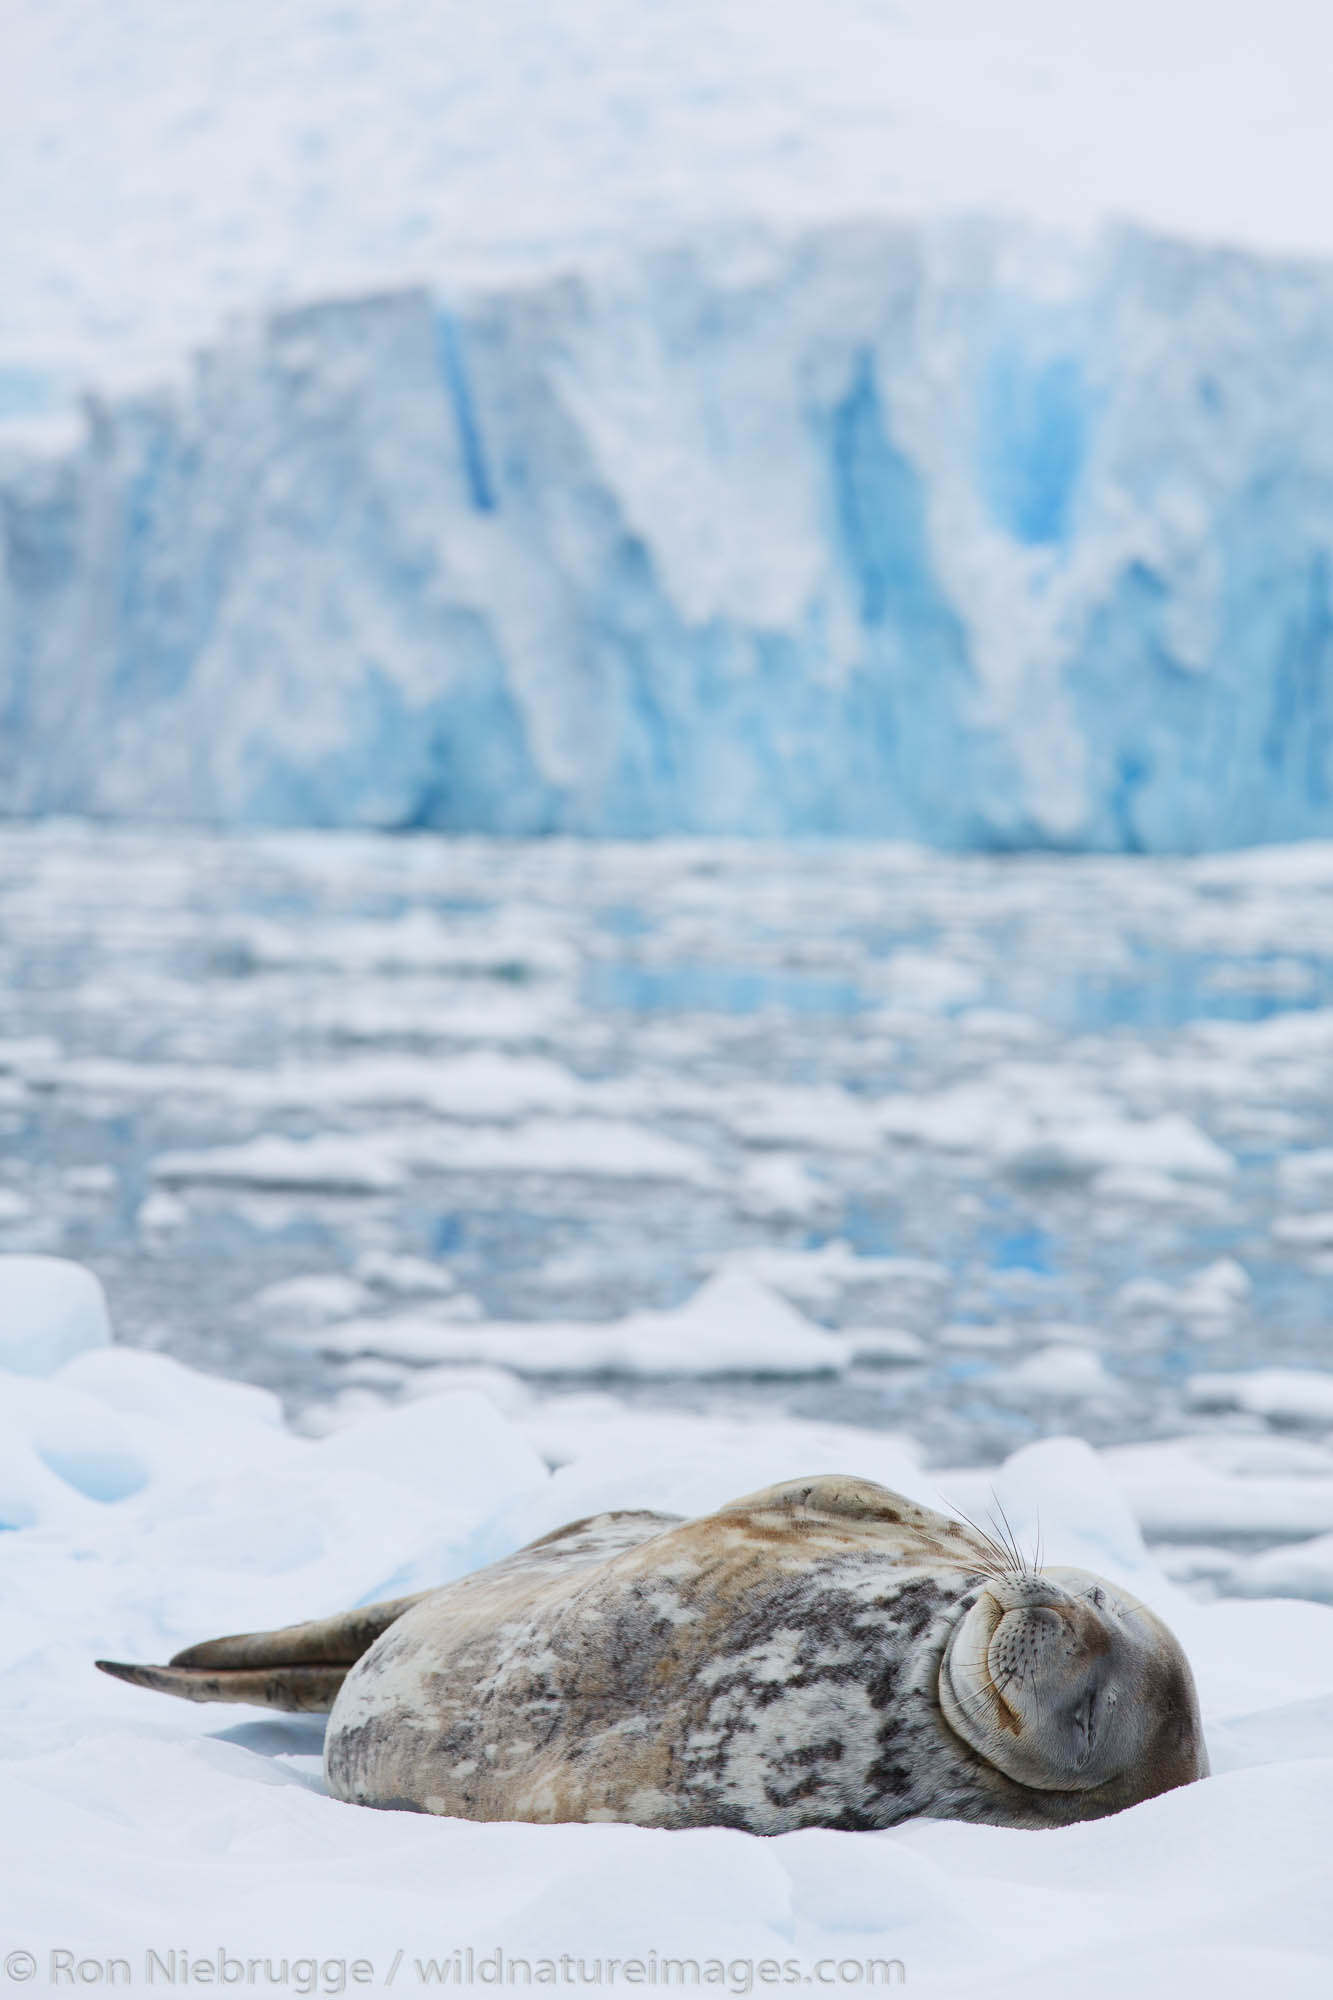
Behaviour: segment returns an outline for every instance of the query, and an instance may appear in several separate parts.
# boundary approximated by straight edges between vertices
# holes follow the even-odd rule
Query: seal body
[[[324,1753],[328,1790],[340,1800],[483,1820],[616,1821],[671,1828],[722,1824],[768,1835],[810,1825],[868,1831],[920,1815],[1038,1828],[1101,1816],[1207,1774],[1193,1678],[1176,1640],[1146,1609],[1081,1570],[1031,1570],[1015,1549],[865,1481],[825,1476],[774,1487],[691,1521],[653,1513],[608,1513],[570,1525],[489,1567],[432,1592],[282,1631],[204,1642],[163,1668],[104,1665],[119,1677],[195,1699],[256,1701],[282,1708],[331,1708]]]
[[[798,1827],[881,1828],[918,1815],[1047,1827],[1098,1815],[1202,1773],[1201,1739],[1189,1670],[1167,1694],[1180,1739],[1159,1746],[1154,1768],[1105,1787],[1054,1789],[1015,1780],[957,1732],[940,1703],[941,1669],[952,1635],[987,1590],[995,1555],[966,1527],[862,1481],[822,1479],[778,1487],[691,1522],[657,1515],[606,1515],[579,1523],[487,1570],[427,1596],[389,1627],[349,1673],[331,1714],[324,1761],[330,1789],[338,1798],[478,1819],[629,1822],[662,1827],[725,1825],[770,1834]]]

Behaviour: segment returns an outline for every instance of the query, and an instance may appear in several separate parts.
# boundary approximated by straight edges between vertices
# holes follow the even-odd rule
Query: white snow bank
[[[1164,1449],[1136,1462],[1065,1439],[1029,1446],[993,1472],[926,1473],[906,1440],[842,1425],[631,1414],[605,1396],[569,1398],[509,1420],[476,1392],[413,1400],[312,1443],[282,1429],[273,1397],[132,1350],[100,1346],[42,1380],[4,1377],[0,1478],[25,1481],[27,1512],[0,1544],[0,1849],[5,1855],[6,1952],[32,1952],[40,1991],[53,1985],[52,1953],[69,1948],[90,1970],[120,1956],[144,1984],[148,1951],[185,1953],[221,1984],[217,1958],[287,1957],[286,1991],[418,1990],[422,1963],[464,1952],[557,1960],[692,1957],[720,1992],[748,1996],[794,1963],[795,1982],[865,1984],[865,1960],[901,1959],[910,1989],[972,2000],[979,1990],[1042,1996],[1194,1993],[1325,1995],[1333,1962],[1327,1919],[1327,1854],[1333,1839],[1333,1609],[1305,1602],[1194,1603],[1165,1579],[1141,1540],[1133,1497],[1175,1474]],[[1046,1835],[923,1821],[877,1835],[813,1831],[762,1841],[722,1829],[670,1835],[617,1826],[478,1825],[345,1807],[322,1796],[317,1721],[168,1703],[94,1674],[93,1656],[155,1658],[202,1636],[311,1615],[444,1580],[582,1513],[619,1505],[696,1512],[787,1475],[850,1471],[983,1518],[997,1501],[1021,1546],[1107,1574],[1150,1604],[1178,1630],[1197,1671],[1217,1777],[1109,1820]],[[1243,1477],[1172,1445],[1196,1478],[1263,1494],[1275,1464],[1311,1464],[1285,1484],[1320,1490],[1316,1447],[1282,1439],[1223,1439]],[[712,1295],[717,1312],[740,1296],[735,1274]]]
[[[1329,1454],[1303,1439],[1218,1437],[1102,1455],[1067,1437],[1029,1446],[992,1472],[924,1472],[910,1440],[842,1425],[635,1413],[600,1395],[498,1411],[478,1389],[402,1401],[315,1443],[284,1430],[271,1394],[195,1373],[157,1354],[95,1345],[43,1378],[0,1375],[0,1710],[0,1822],[7,1952],[33,1952],[37,1991],[62,1984],[52,1952],[72,1950],[87,1985],[114,1955],[145,1985],[148,1952],[189,1954],[192,1984],[267,1985],[217,1967],[255,1956],[289,1960],[284,1991],[417,1990],[454,1950],[537,1960],[629,1958],[698,1958],[702,1983],[745,1997],[796,1965],[795,1982],[865,1984],[865,1961],[901,1959],[910,1989],[970,2000],[981,1990],[1063,2000],[1069,1991],[1175,2000],[1180,1992],[1326,1994],[1333,1963],[1327,1920],[1327,1853],[1333,1838],[1333,1608],[1307,1602],[1194,1602],[1163,1577],[1138,1528],[1146,1503],[1184,1488],[1251,1496],[1263,1521],[1275,1488],[1305,1490],[1315,1515],[1333,1492]],[[761,1841],[726,1830],[665,1834],[618,1826],[492,1826],[351,1808],[321,1796],[318,1721],[169,1703],[93,1674],[92,1657],[156,1658],[210,1633],[261,1627],[440,1582],[581,1514],[619,1505],[697,1513],[778,1479],[813,1471],[861,1473],[924,1500],[1004,1522],[1023,1550],[1106,1573],[1168,1619],[1192,1654],[1217,1777],[1113,1818],[1046,1836],[926,1821],[878,1834],[810,1832]],[[730,1272],[674,1314],[638,1315],[644,1353],[669,1320],[763,1320],[835,1343],[741,1272]],[[1282,1583],[1280,1551],[1248,1572]],[[513,1376],[472,1377],[509,1395]]]
[[[98,1279],[84,1267],[62,1258],[37,1255],[0,1255],[0,1368],[26,1375],[48,1375],[82,1350],[106,1345],[111,1337],[106,1299]]]

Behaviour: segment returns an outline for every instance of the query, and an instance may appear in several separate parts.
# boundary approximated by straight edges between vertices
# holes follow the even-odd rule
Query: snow
[[[266,1392],[193,1373],[165,1357],[101,1345],[40,1379],[5,1376],[5,1490],[25,1500],[4,1540],[0,1821],[10,1951],[31,1951],[45,1991],[65,1949],[90,1966],[123,1956],[143,1983],[149,1952],[186,1954],[194,1966],[287,1957],[286,1990],[384,1989],[397,1955],[403,1985],[421,1984],[415,1961],[453,1957],[698,1957],[728,1992],[754,1991],[769,1957],[815,1980],[816,1964],[900,1958],[913,1989],[972,1996],[979,1964],[997,1992],[1139,1991],[1245,1993],[1264,1982],[1294,1996],[1323,1994],[1329,1971],[1325,1858],[1333,1827],[1333,1607],[1244,1596],[1203,1604],[1165,1580],[1134,1519],[1174,1474],[1162,1451],[1128,1482],[1116,1458],[1068,1438],[1026,1447],[993,1472],[924,1473],[908,1441],[843,1425],[630,1412],[596,1397],[502,1411],[479,1389],[421,1396],[312,1440],[291,1434]],[[1215,1776],[1117,1817],[1046,1836],[922,1821],[876,1835],[806,1832],[761,1842],[723,1829],[668,1835],[633,1828],[484,1825],[356,1810],[323,1797],[317,1721],[168,1704],[94,1675],[94,1655],[156,1658],[204,1634],[273,1623],[444,1581],[569,1518],[607,1505],[707,1508],[799,1468],[856,1471],[980,1517],[998,1503],[1025,1546],[1039,1530],[1047,1559],[1087,1563],[1145,1599],[1177,1629],[1198,1673]],[[58,1314],[62,1281],[52,1266],[46,1298]]]
[[[81,0],[11,6],[3,117],[13,144],[0,218],[13,272],[0,323],[7,411],[34,424],[64,383],[147,368],[200,341],[235,310],[328,292],[370,291],[424,272],[444,277],[577,263],[627,236],[684,236],[718,215],[814,217],[998,210],[1075,228],[1129,214],[1171,231],[1283,250],[1330,252],[1333,234],[1321,195],[1329,158],[1321,83],[1331,52],[1327,16],[1304,0],[1181,0],[1165,13],[1140,0],[1075,18],[1052,0],[1013,0],[1001,24],[984,0],[831,0],[821,14],[739,0],[721,17],[695,0],[663,10],[637,0],[552,0],[537,23],[519,0],[448,17],[410,0],[330,11],[316,0],[239,1],[224,11],[145,0],[127,15]]]

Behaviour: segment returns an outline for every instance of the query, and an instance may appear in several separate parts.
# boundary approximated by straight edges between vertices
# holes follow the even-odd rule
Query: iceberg
[[[0,811],[268,824],[644,836],[670,832],[906,838],[950,848],[1186,851],[1333,835],[1333,266],[1171,241],[1127,225],[1075,242],[1032,227],[976,220],[740,230],[550,275],[342,298],[235,323],[174,387],[90,401],[83,440],[63,455],[8,456],[0,469]]]

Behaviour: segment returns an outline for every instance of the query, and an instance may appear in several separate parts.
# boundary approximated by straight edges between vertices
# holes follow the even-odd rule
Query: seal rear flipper
[[[231,1635],[199,1643],[176,1654],[166,1666],[97,1661],[97,1668],[126,1682],[194,1701],[246,1703],[291,1712],[328,1712],[348,1670],[393,1622],[428,1593],[421,1593],[270,1631]]]
[[[349,1667],[292,1664],[270,1668],[204,1669],[146,1665],[98,1660],[94,1663],[99,1670],[128,1683],[198,1702],[243,1703],[288,1712],[328,1713]]]
[[[230,1635],[196,1644],[176,1653],[169,1662],[172,1667],[197,1668],[232,1668],[304,1665],[351,1666],[397,1618],[431,1592],[426,1592],[365,1606],[331,1616],[269,1631]]]

